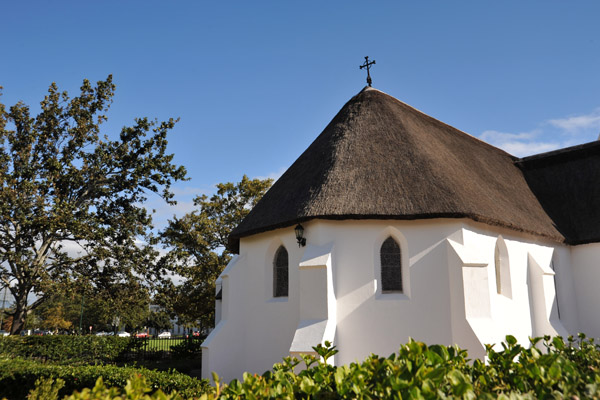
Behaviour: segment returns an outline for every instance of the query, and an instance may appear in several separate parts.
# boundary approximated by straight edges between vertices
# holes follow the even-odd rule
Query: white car
[[[9,336],[10,334],[9,332],[2,330],[0,330],[0,336]],[[170,335],[169,336],[170,338]]]
[[[165,332],[161,332],[158,336],[160,338],[170,338],[171,336],[171,332],[167,331],[163,331]]]
[[[125,331],[122,331],[117,333],[117,336],[122,337],[129,337],[131,336],[130,333],[129,333]]]

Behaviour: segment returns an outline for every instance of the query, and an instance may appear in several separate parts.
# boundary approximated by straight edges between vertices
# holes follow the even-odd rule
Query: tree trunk
[[[10,331],[10,335],[17,335],[21,332],[24,327],[27,313],[27,294],[20,293],[15,299],[15,311],[13,315],[12,325]]]

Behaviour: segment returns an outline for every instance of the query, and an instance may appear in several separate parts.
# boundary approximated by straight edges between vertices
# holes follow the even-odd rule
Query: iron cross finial
[[[372,78],[371,80],[369,69],[370,71],[370,66],[376,64],[376,61],[374,60],[370,62],[369,61],[369,57],[367,56],[365,56],[365,61],[363,65],[359,66],[360,69],[366,68],[367,70],[367,82],[369,87],[371,87],[372,83]]]

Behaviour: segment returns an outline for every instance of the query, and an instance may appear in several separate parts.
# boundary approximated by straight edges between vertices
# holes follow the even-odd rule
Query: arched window
[[[402,292],[402,281],[401,258],[400,246],[392,237],[388,237],[383,243],[380,250],[381,278],[382,292]]]
[[[288,253],[284,246],[280,246],[275,254],[273,265],[273,297],[288,297]]]

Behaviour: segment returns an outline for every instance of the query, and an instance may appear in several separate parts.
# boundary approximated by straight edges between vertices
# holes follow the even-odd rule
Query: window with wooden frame
[[[273,263],[273,297],[288,297],[288,275],[289,277],[288,269],[288,253],[284,246],[280,246],[276,251]]]
[[[399,244],[390,235],[383,243],[380,250],[381,282],[382,293],[397,292],[402,292],[402,276],[401,253]]]

